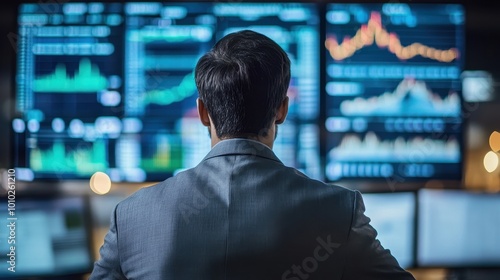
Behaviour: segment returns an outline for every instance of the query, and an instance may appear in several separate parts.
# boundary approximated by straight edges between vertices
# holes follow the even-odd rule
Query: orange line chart
[[[382,25],[381,20],[381,16],[379,12],[372,12],[368,22],[360,27],[352,38],[346,37],[340,44],[334,36],[328,37],[325,41],[325,46],[334,60],[342,60],[352,56],[357,51],[364,47],[375,44],[380,47],[386,48],[398,58],[404,60],[410,59],[416,56],[420,56],[442,62],[451,62],[459,57],[459,52],[456,48],[452,48],[445,50],[436,49],[417,42],[407,46],[403,46],[397,34],[387,31]]]

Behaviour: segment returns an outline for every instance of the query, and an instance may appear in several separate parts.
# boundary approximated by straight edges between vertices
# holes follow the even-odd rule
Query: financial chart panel
[[[373,178],[403,178],[407,180],[424,180],[428,178],[456,180],[461,179],[462,145],[461,90],[460,74],[463,68],[464,44],[464,12],[461,5],[387,3],[383,4],[328,4],[325,16],[326,22],[324,49],[326,58],[325,81],[325,129],[326,133],[325,152],[325,176],[328,181]]]
[[[156,179],[164,178],[166,173],[172,174],[187,167],[194,167],[210,149],[208,130],[200,124],[196,107],[196,99],[198,95],[194,79],[194,69],[197,61],[214,43],[213,31],[217,20],[212,14],[212,3],[154,3],[128,3],[125,7],[127,23],[125,35],[125,78],[125,117],[138,125],[122,135],[117,144],[116,152],[118,158],[116,171],[128,181],[140,179],[147,175]]]
[[[123,109],[123,58],[121,34],[124,21],[121,4],[74,3],[69,5],[25,4],[21,5],[19,11],[19,31],[16,85],[16,117],[13,121],[15,152],[14,156],[15,166],[19,168],[19,179],[50,178],[61,179],[86,177],[99,170],[107,170],[113,163],[112,153],[109,152],[114,140],[120,135],[121,117]]]
[[[14,160],[19,180],[56,179],[86,179],[97,171],[106,172],[113,181],[137,182],[162,180],[180,171],[197,165],[210,150],[210,140],[207,128],[200,124],[196,107],[197,90],[194,80],[194,68],[199,58],[227,33],[243,29],[250,29],[261,32],[278,42],[290,56],[293,74],[288,95],[290,99],[289,114],[285,123],[280,125],[274,150],[285,165],[296,167],[311,177],[320,179],[322,175],[319,156],[318,118],[319,96],[319,17],[316,5],[287,3],[147,2],[97,3],[22,4],[19,11],[19,40],[16,93],[16,115],[12,123],[14,131]]]

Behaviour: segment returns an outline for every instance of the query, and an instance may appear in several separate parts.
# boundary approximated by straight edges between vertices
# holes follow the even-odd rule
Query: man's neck
[[[211,139],[211,147],[214,147],[218,143],[224,140],[233,139],[247,139],[257,141],[265,145],[271,149],[273,149],[273,145],[278,132],[278,125],[272,125],[268,130],[267,128],[266,133],[259,133],[258,135],[252,134],[239,135],[231,137],[225,137],[219,138],[213,125],[213,123],[209,128],[210,135]]]
[[[272,148],[260,141],[248,138],[244,138],[235,137],[231,138],[227,138],[219,141],[214,145],[211,147],[213,148],[217,145],[224,142],[237,141],[247,141],[255,143],[255,144],[252,145],[258,145],[266,148],[272,150]]]
[[[213,147],[217,144],[222,141],[234,139],[245,139],[258,142],[261,143],[271,149],[273,148],[274,138],[269,135],[265,137],[259,137],[254,135],[250,136],[246,136],[226,137],[222,138],[222,139],[216,136],[216,133],[212,133],[211,136],[211,147]]]

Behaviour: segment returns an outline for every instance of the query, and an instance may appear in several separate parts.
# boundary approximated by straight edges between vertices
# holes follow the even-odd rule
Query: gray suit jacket
[[[117,205],[112,215],[110,227],[100,251],[100,259],[96,261],[90,279],[183,279],[188,280],[207,279],[287,279],[291,280],[312,279],[414,279],[412,275],[401,268],[389,250],[384,249],[376,238],[376,232],[369,224],[370,220],[364,214],[364,206],[361,193],[341,187],[330,185],[309,178],[292,168],[284,166],[271,150],[262,144],[251,140],[234,139],[219,142],[196,167],[179,173],[175,176],[153,186],[141,189]]]

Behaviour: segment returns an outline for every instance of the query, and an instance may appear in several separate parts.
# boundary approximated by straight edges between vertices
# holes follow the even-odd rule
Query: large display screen
[[[0,202],[0,207],[6,211],[0,212],[0,216],[5,222],[4,229],[0,231],[0,262],[1,266],[0,273],[0,279],[46,279],[52,279],[66,275],[83,275],[91,271],[94,262],[91,244],[91,235],[89,216],[89,205],[87,199],[79,196],[59,197],[49,197],[45,196],[29,197],[19,196],[15,202],[3,196]]]
[[[402,178],[407,181],[434,179],[461,180],[462,160],[461,74],[464,61],[464,11],[462,6],[453,4],[413,4],[390,2],[382,4],[328,4],[324,15],[326,20],[324,44],[325,64],[324,107],[326,112],[325,123],[325,176],[328,181],[336,181],[357,179]]]
[[[273,149],[285,165],[296,167],[313,178],[321,179],[323,169],[320,165],[318,121],[319,93],[319,16],[314,4],[274,3],[167,2],[105,3],[68,3],[59,4],[22,4],[19,10],[19,34],[16,82],[16,115],[12,123],[14,134],[14,164],[17,169],[18,180],[69,179],[88,179],[96,171],[106,172],[113,181],[138,182],[162,180],[180,171],[197,165],[211,148],[207,129],[199,122],[196,107],[197,90],[194,81],[193,70],[198,59],[226,34],[242,29],[251,29],[265,34],[281,45],[288,53],[292,62],[292,77],[289,91],[290,109],[286,122],[281,126]]]
[[[420,267],[500,267],[500,223],[500,195],[496,193],[477,193],[472,191],[458,190],[443,190],[421,189],[418,195],[418,218],[417,263]]]
[[[459,181],[462,177],[463,121],[462,117],[461,76],[464,60],[464,9],[458,4],[420,4],[406,3],[354,4],[215,2],[127,2],[93,3],[21,4],[18,15],[19,31],[16,82],[16,112],[12,122],[14,134],[13,161],[19,180],[37,180],[88,179],[96,171],[107,172],[113,181],[133,182],[158,181],[199,163],[210,149],[209,131],[198,120],[195,101],[197,92],[193,77],[193,69],[198,59],[226,34],[243,29],[251,29],[268,35],[286,50],[292,62],[292,76],[288,95],[291,101],[287,121],[280,126],[274,150],[285,165],[296,167],[311,177],[328,181],[391,179],[408,182],[432,179]]]

